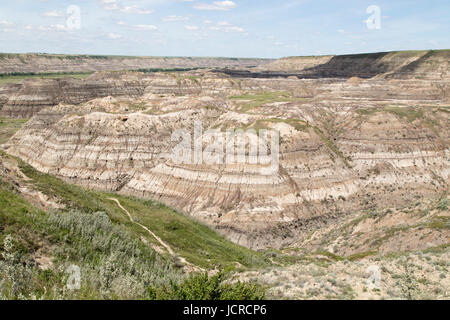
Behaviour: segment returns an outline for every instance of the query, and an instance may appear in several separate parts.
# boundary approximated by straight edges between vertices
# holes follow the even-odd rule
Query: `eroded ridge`
[[[313,79],[258,77],[254,78],[234,76],[206,70],[181,73],[157,73],[150,75],[131,73],[109,75],[104,73],[92,75],[89,81],[97,80],[101,83],[114,83],[118,90],[132,90],[132,94],[112,94],[76,104],[63,102],[53,106],[45,105],[4,147],[7,152],[20,157],[41,171],[53,174],[78,184],[162,201],[216,228],[235,242],[254,248],[281,247],[297,243],[299,237],[319,227],[324,227],[343,219],[351,213],[381,208],[402,206],[422,198],[437,199],[448,192],[449,158],[449,115],[448,67],[426,70],[418,59],[429,59],[422,57],[401,61],[391,58],[395,67],[366,79],[354,76]],[[275,130],[280,133],[280,167],[274,175],[262,175],[258,164],[175,164],[170,156],[177,142],[172,140],[172,133],[179,129],[193,130],[195,121],[202,122],[204,129],[214,129],[224,133],[229,129]],[[2,111],[21,109],[9,99]],[[420,67],[428,76],[423,78],[414,73]],[[334,61],[330,66],[343,69],[342,65]]]

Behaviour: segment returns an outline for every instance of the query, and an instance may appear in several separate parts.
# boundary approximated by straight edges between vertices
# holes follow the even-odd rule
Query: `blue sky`
[[[163,56],[211,56],[276,58],[286,56],[337,54],[420,49],[450,49],[450,0],[411,1],[395,0],[232,0],[69,0],[1,0],[0,13],[0,52],[31,52]],[[374,12],[367,13],[367,8],[375,4],[380,10],[380,29],[369,28],[367,21]],[[78,20],[77,7],[80,11]]]

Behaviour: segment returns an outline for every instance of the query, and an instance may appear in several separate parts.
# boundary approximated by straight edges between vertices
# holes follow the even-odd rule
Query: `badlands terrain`
[[[237,67],[241,68],[248,67],[253,67],[271,62],[269,59],[257,59],[225,58],[191,57],[144,57],[122,56],[86,55],[68,55],[46,54],[0,54],[0,74],[28,73],[88,72],[101,71],[124,70],[151,69],[198,68]]]
[[[26,223],[22,226],[5,212],[14,196],[28,209],[17,209],[20,213],[38,211],[59,226],[55,213],[85,216],[100,211],[114,227],[128,228],[127,232],[167,262],[176,279],[190,273],[226,269],[229,283],[254,281],[265,288],[268,297],[283,299],[383,299],[449,299],[449,174],[450,50],[397,52],[342,56],[294,57],[277,60],[188,59],[122,58],[114,60],[89,57],[70,58],[41,55],[19,56],[7,55],[0,60],[0,73],[97,72],[83,77],[35,77],[0,85],[0,133],[2,148],[0,171],[4,198],[2,237],[6,239],[9,230],[32,228]],[[279,166],[274,174],[264,176],[261,164],[176,164],[170,155],[178,142],[172,139],[172,132],[182,129],[192,132],[197,121],[202,121],[203,130],[213,129],[223,136],[227,130],[274,130],[280,133]],[[33,237],[28,234],[15,241],[22,244],[28,262],[43,270],[55,270],[59,260],[84,261],[75,254],[64,256],[45,235]],[[124,297],[109,287],[100,297]],[[380,283],[367,282],[378,271],[381,275]],[[154,274],[153,285],[163,282]]]

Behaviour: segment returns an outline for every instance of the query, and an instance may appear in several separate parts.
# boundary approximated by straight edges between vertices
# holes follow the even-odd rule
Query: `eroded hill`
[[[112,81],[105,74],[98,80],[125,84],[134,76],[142,92],[122,97],[106,97],[75,105],[65,103],[43,109],[34,117],[6,145],[7,152],[20,157],[41,171],[59,176],[74,183],[163,201],[220,230],[235,242],[254,248],[281,247],[295,243],[298,237],[318,226],[325,227],[353,212],[386,207],[403,206],[422,198],[438,198],[448,191],[448,152],[449,138],[448,97],[440,91],[437,81],[415,80],[352,79],[348,80],[239,79],[202,71],[183,74],[115,75]],[[202,121],[204,129],[274,129],[281,133],[280,168],[275,176],[260,175],[257,165],[175,165],[169,156],[176,143],[171,138],[172,132],[181,128],[192,130],[195,121]],[[123,85],[128,91],[133,87]]]
[[[449,71],[449,62],[450,50],[425,50],[421,51],[409,51],[387,52],[334,56],[306,57],[291,57],[277,60],[268,64],[258,66],[256,70],[264,73],[277,72],[295,73],[298,76],[304,78],[332,78],[355,77],[366,78],[379,77],[389,79],[393,78],[398,79],[423,79],[448,80],[450,76]]]
[[[114,203],[107,199],[116,196],[125,201],[130,196],[159,201],[212,227],[233,242],[254,249],[260,249],[282,269],[268,267],[274,275],[279,272],[289,280],[294,269],[326,260],[328,270],[346,269],[347,261],[367,260],[361,265],[350,265],[358,278],[365,267],[394,255],[391,265],[400,263],[396,257],[407,252],[424,253],[439,262],[446,259],[450,241],[448,204],[450,87],[449,80],[449,51],[424,51],[329,57],[286,58],[257,68],[241,70],[199,70],[184,72],[98,72],[84,79],[33,79],[0,87],[1,116],[11,118],[32,118],[2,147],[6,152],[21,159],[41,172],[90,189],[111,192],[100,197],[108,209]],[[270,175],[262,174],[266,166],[250,162],[218,164],[178,164],[173,161],[172,152],[177,143],[172,137],[173,132],[182,128],[192,133],[196,122],[202,122],[204,132],[197,139],[204,139],[207,129],[213,129],[222,137],[231,129],[254,129],[252,138],[263,129],[273,130],[280,133],[280,160],[276,172]],[[155,219],[155,207],[149,211],[136,202],[127,202],[124,207],[142,212],[138,218],[165,242],[175,244],[188,262],[206,268],[209,261],[246,264],[235,257],[255,254],[224,243],[216,253],[213,245],[206,250],[195,247],[204,240],[210,247],[212,234],[198,234],[193,247],[184,247],[179,233],[190,229],[190,223],[166,225],[167,221]],[[258,279],[286,291],[286,298],[314,296],[311,278],[304,287],[287,288],[277,277],[265,277],[258,271],[241,276],[246,279]],[[430,290],[438,290],[430,296],[447,297],[448,286],[440,274],[448,267],[443,265],[433,271],[433,286],[423,285]],[[361,285],[353,294],[339,278],[333,285],[331,296],[368,297]],[[58,206],[58,198],[51,195],[60,191],[47,185],[44,200]],[[24,120],[12,119],[5,125],[5,136],[13,133]],[[402,297],[401,291],[382,292],[389,297]],[[416,262],[418,275],[425,263],[420,256]],[[326,290],[317,292],[317,296],[327,296]],[[221,255],[230,250],[237,256]],[[111,213],[115,215],[120,208],[116,206]],[[282,298],[274,288],[273,296]],[[33,171],[33,179],[41,177]]]
[[[0,55],[0,74],[21,73],[37,73],[60,72],[83,72],[106,71],[124,70],[155,69],[192,68],[198,68],[253,67],[270,62],[270,59],[256,59],[197,57],[144,57],[122,56],[86,55],[67,55],[45,54],[12,54],[4,53]]]

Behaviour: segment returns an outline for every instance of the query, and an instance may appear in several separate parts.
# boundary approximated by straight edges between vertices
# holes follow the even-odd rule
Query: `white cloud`
[[[156,26],[152,25],[142,24],[134,25],[130,25],[126,22],[122,21],[119,21],[115,24],[122,26],[134,29],[141,30],[156,30],[158,29]]]
[[[236,7],[236,3],[232,1],[227,0],[225,1],[215,1],[211,3],[213,4],[203,3],[199,3],[193,6],[194,9],[198,10],[219,11],[226,11],[232,9]]]
[[[219,22],[215,25],[208,28],[211,30],[216,31],[229,32],[233,32],[244,33],[245,31],[246,30],[240,27],[236,26],[235,26],[230,23],[226,21],[223,21]]]
[[[1,20],[0,22],[0,26],[3,27],[8,27],[13,26],[13,23],[5,20]]]
[[[120,8],[117,0],[101,0],[102,5],[105,10],[118,10]]]
[[[63,17],[66,15],[61,11],[51,10],[53,11],[48,11],[43,13],[42,15],[46,17]]]
[[[242,33],[246,31],[243,28],[235,26],[229,26],[229,27],[224,28],[225,32],[237,32]]]
[[[65,25],[61,24],[53,24],[55,25],[43,26],[39,26],[39,30],[44,31],[67,31],[68,29]]]
[[[200,29],[196,26],[192,26],[188,25],[184,27],[186,28],[184,29],[192,31]]]
[[[140,25],[132,25],[133,28],[141,30],[157,30],[158,28],[156,26],[152,25],[138,24]]]
[[[116,11],[116,10],[124,13],[131,14],[151,14],[154,12],[151,10],[143,9],[135,5],[129,6],[122,6],[119,1],[120,0],[101,0],[102,5],[105,10]]]
[[[154,12],[152,10],[148,10],[142,9],[134,5],[135,6],[129,6],[121,8],[120,11],[124,13],[137,14],[150,14]]]
[[[13,30],[13,28],[10,28],[14,26],[14,23],[5,20],[1,20],[0,23],[0,32],[12,32]]]
[[[185,21],[189,20],[189,17],[173,15],[169,15],[169,16],[162,18],[163,21],[168,22]]]
[[[122,36],[118,34],[113,33],[109,33],[108,36],[108,38],[113,39],[118,39],[122,38]]]

